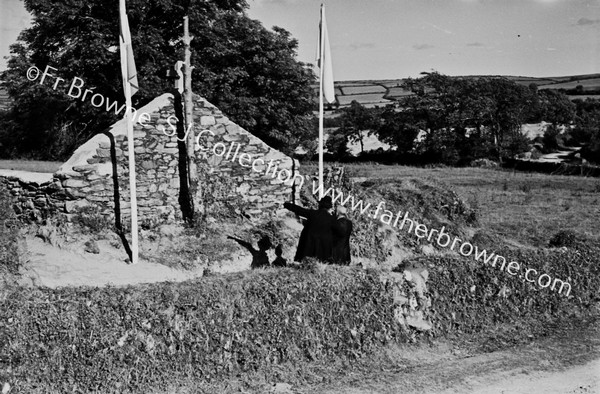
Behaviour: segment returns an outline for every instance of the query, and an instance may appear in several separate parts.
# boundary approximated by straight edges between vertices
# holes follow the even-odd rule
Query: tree
[[[600,164],[600,100],[592,99],[586,99],[585,101],[581,100],[575,100],[576,110],[575,126],[572,132],[572,136],[577,143],[583,145],[581,152],[582,157],[591,162]]]
[[[360,143],[361,153],[364,152],[363,131],[373,132],[378,126],[378,118],[375,114],[375,110],[370,110],[359,103],[355,100],[353,100],[348,107],[343,109],[339,119],[340,127],[338,132],[346,136],[349,141],[355,143]]]
[[[350,156],[350,152],[348,146],[348,138],[345,134],[340,132],[338,128],[328,135],[327,141],[325,143],[325,147],[330,153],[334,155],[335,160],[342,160]]]
[[[495,147],[495,157],[510,156],[526,148],[520,131],[522,123],[529,116],[528,109],[533,102],[535,92],[505,78],[483,78],[451,77],[432,72],[423,74],[422,78],[406,80],[404,87],[416,93],[404,100],[402,111],[411,111],[427,135],[420,148],[431,160],[440,160],[443,156],[448,163],[455,162],[458,151],[462,161],[483,154],[482,149],[475,149],[474,141],[482,142],[489,154],[487,139],[490,139]]]
[[[553,90],[543,90],[539,92],[542,115],[543,120],[551,123],[556,128],[560,125],[567,125],[573,122],[575,115],[576,107],[574,103],[569,99],[567,95],[561,92]]]
[[[543,135],[542,141],[545,153],[553,152],[559,149],[559,145],[558,140],[559,132],[558,128],[553,124],[547,125],[547,127]]]
[[[392,110],[387,110],[381,115],[382,123],[376,131],[378,139],[392,146],[396,147],[396,150],[399,155],[406,155],[412,153],[415,146],[415,141],[420,131],[420,126],[424,125],[420,122],[412,111],[403,111],[399,112]]]
[[[185,0],[128,0],[128,14],[141,90],[133,98],[136,109],[170,88],[170,83],[161,77],[161,71],[181,58],[182,48],[181,34],[183,15],[189,15],[191,34],[196,37],[192,42],[193,88],[229,115],[231,119],[276,148],[289,152],[309,133],[313,93],[310,86],[315,77],[307,65],[296,61],[297,42],[282,28],[265,29],[258,21],[252,20],[245,14],[246,0],[213,0],[200,2]],[[53,78],[44,84],[29,81],[26,75],[28,67],[35,65],[43,70],[47,66],[55,67],[53,74],[69,82],[75,77],[85,80],[85,86],[113,101],[123,102],[118,49],[118,0],[58,0],[50,2],[43,0],[25,0],[25,6],[33,16],[33,26],[22,32],[17,43],[11,46],[12,56],[2,77],[16,105],[9,116],[16,126],[16,136],[1,136],[3,145],[14,144],[21,155],[34,151],[39,158],[65,158],[78,145],[116,120],[116,116],[92,107],[88,100],[74,100],[66,95],[65,89],[52,89]],[[68,138],[68,148],[62,148],[60,129]]]

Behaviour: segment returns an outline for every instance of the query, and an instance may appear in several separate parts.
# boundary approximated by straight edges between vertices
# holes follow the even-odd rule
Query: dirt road
[[[405,348],[396,360],[396,369],[374,371],[370,374],[365,371],[347,374],[332,383],[315,386],[298,392],[314,394],[382,394],[403,393],[460,394],[472,393],[491,394],[565,394],[600,393],[600,323],[597,322],[583,329],[573,329],[555,334],[549,337],[534,341],[526,345],[496,352],[473,355],[454,355],[452,350],[432,349],[431,362],[423,359],[417,360]]]

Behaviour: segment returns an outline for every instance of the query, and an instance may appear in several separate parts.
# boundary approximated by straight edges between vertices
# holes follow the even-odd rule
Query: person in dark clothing
[[[350,244],[349,242],[353,227],[352,221],[346,216],[348,210],[344,207],[338,206],[336,210],[337,223],[341,230],[341,233],[333,233],[333,254],[332,259],[335,264],[349,265],[351,261],[350,248]]]
[[[282,247],[280,243],[275,249],[276,258],[273,261],[271,265],[277,267],[284,267],[288,264],[286,259],[282,257]]]
[[[306,257],[314,257],[324,262],[330,262],[332,257],[333,239],[333,233],[342,233],[335,219],[331,213],[332,209],[332,204],[331,197],[325,196],[319,202],[319,210],[307,209],[288,202],[284,203],[285,208],[307,219],[305,226],[301,234],[297,250],[294,261],[300,261]]]
[[[272,247],[272,244],[268,236],[263,236],[257,243],[259,250],[254,249],[251,243],[245,241],[231,236],[226,237],[235,241],[245,248],[251,253],[253,258],[251,264],[251,269],[266,267],[270,266],[269,265],[268,255],[267,257],[266,251]]]

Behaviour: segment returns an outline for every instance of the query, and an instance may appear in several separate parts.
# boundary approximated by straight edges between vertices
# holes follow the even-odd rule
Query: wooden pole
[[[325,47],[324,38],[323,15],[323,4],[321,7],[321,13],[320,17],[321,23],[319,34],[319,47],[320,51],[319,78],[320,81],[319,86],[319,126],[318,149],[318,171],[319,193],[319,199],[323,198],[323,141],[324,137],[323,124],[323,114],[324,110],[323,89],[324,63],[324,45]]]
[[[191,54],[190,42],[194,38],[189,36],[189,19],[186,15],[184,18],[184,83],[185,87],[184,94],[185,118],[185,129],[187,134],[186,145],[188,175],[189,195],[189,199],[194,217],[196,219],[196,212],[202,212],[200,204],[194,203],[202,201],[201,191],[198,186],[198,174],[195,159],[195,153],[194,149],[195,143],[195,133],[193,129],[193,111],[192,88],[192,77]]]
[[[137,199],[136,194],[136,178],[134,146],[134,138],[132,117],[131,108],[131,84],[126,80],[125,87],[126,109],[126,118],[128,141],[129,174],[130,197],[132,246],[131,245],[132,252],[131,259],[132,264],[137,264],[139,258],[138,239]]]

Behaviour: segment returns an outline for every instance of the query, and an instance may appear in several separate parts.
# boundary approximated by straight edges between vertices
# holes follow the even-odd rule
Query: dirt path
[[[338,379],[335,384],[321,385],[299,392],[314,394],[381,394],[404,393],[459,394],[473,393],[490,394],[527,394],[544,393],[565,394],[600,393],[600,321],[583,330],[570,330],[531,343],[527,345],[506,350],[472,356],[453,356],[439,352],[433,362],[411,360],[408,353],[404,359],[397,362],[397,369],[388,371],[374,371],[370,374],[360,373],[351,373]]]
[[[43,286],[53,288],[67,286],[89,286],[100,287],[108,285],[121,286],[168,281],[178,282],[203,276],[205,271],[203,267],[199,267],[193,270],[182,270],[149,261],[141,257],[139,263],[135,265],[130,264],[126,253],[122,247],[117,248],[107,240],[96,240],[99,250],[99,254],[87,253],[84,245],[87,238],[83,237],[76,242],[52,244],[30,234],[26,238],[26,262],[21,270],[20,284],[27,286]],[[231,260],[216,262],[210,267],[211,272],[220,273],[233,272],[250,269],[251,255],[243,252],[232,253]],[[151,245],[144,245],[146,253],[155,253],[160,247],[160,243],[156,242]]]
[[[21,284],[50,287],[71,286],[103,286],[108,285],[123,286],[131,284],[148,283],[163,281],[181,281],[202,275],[202,270],[195,271],[181,271],[162,265],[149,262],[142,259],[135,265],[127,263],[127,256],[123,249],[116,249],[110,246],[107,241],[97,241],[102,253],[94,254],[85,252],[83,245],[64,247],[53,246],[35,237],[27,237],[28,260],[22,271]]]

